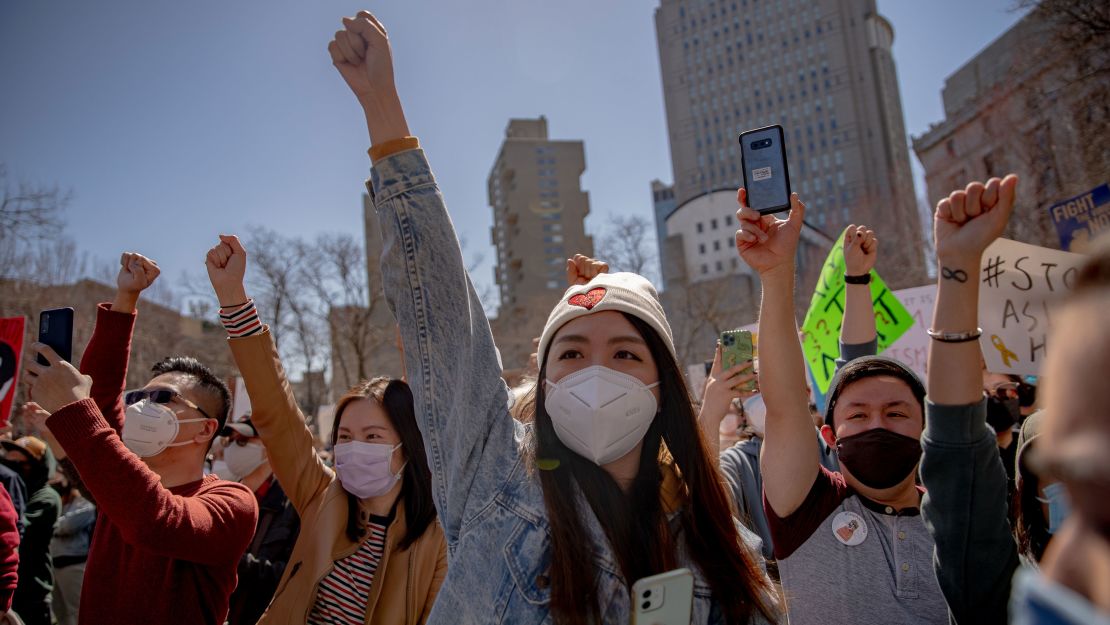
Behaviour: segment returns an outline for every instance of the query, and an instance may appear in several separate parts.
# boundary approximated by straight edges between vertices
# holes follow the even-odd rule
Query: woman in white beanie
[[[629,623],[632,610],[629,588],[638,579],[684,566],[694,572],[693,624],[775,621],[778,609],[759,554],[746,544],[731,516],[728,501],[703,440],[675,353],[671,331],[653,286],[641,276],[628,273],[603,274],[567,290],[550,315],[538,345],[539,376],[533,424],[521,424],[509,415],[506,387],[483,306],[465,270],[457,237],[423,150],[409,132],[394,82],[390,45],[383,26],[367,11],[347,19],[329,46],[333,62],[363,107],[371,138],[372,174],[367,186],[382,225],[384,293],[400,325],[409,381],[433,476],[433,493],[449,547],[448,573],[429,618],[429,623]]]

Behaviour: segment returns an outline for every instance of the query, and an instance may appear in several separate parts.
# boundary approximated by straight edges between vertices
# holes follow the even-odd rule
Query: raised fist
[[[356,16],[343,18],[344,29],[337,31],[328,48],[333,64],[356,96],[365,103],[384,94],[388,96],[395,89],[391,47],[385,28],[369,11],[360,11]]]
[[[598,275],[609,271],[609,264],[580,254],[575,254],[573,258],[567,260],[566,273],[567,285],[570,286],[587,284],[591,280]]]
[[[231,306],[246,302],[247,298],[245,293],[244,280],[246,268],[247,253],[236,235],[219,235],[220,242],[209,250],[205,263],[211,284],[218,297],[221,306]]]
[[[878,242],[873,231],[865,226],[850,225],[845,229],[843,249],[846,275],[858,276],[869,273],[876,263]]]
[[[160,274],[160,270],[156,262],[139,254],[131,252],[126,252],[121,255],[120,263],[121,267],[117,277],[117,289],[122,292],[136,295],[150,286]]]
[[[983,251],[1003,232],[1013,210],[1018,176],[1011,174],[1002,179],[992,178],[987,183],[973,182],[967,185],[966,189],[953,191],[950,195],[938,202],[934,218],[934,229],[935,247],[938,258],[966,258],[972,260],[972,266],[978,263]]]

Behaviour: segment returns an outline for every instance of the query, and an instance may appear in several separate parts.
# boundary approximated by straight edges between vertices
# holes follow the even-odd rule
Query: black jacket
[[[299,518],[276,479],[271,476],[269,488],[259,503],[259,519],[255,535],[246,553],[242,556],[238,569],[238,584],[230,599],[228,625],[254,625],[265,611],[274,595],[299,533]]]

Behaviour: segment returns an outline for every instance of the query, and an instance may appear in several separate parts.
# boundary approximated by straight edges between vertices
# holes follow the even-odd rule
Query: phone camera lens
[[[645,610],[649,609],[651,606],[651,602],[647,601],[646,601],[644,602],[643,602],[641,607],[644,611]]]
[[[649,588],[649,590],[645,590],[642,594],[643,598],[646,599],[650,598],[652,594],[652,592]]]

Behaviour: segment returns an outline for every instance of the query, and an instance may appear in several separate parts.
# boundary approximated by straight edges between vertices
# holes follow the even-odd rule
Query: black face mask
[[[922,453],[920,441],[882,428],[876,428],[857,434],[837,439],[837,449],[839,461],[863,484],[873,489],[886,489],[898,485],[910,475],[917,465]]]
[[[994,429],[996,433],[1001,433],[1011,429],[1020,419],[1020,406],[1018,398],[1000,398],[996,396],[989,396],[987,406],[987,423]]]

